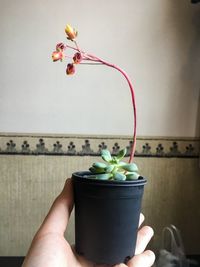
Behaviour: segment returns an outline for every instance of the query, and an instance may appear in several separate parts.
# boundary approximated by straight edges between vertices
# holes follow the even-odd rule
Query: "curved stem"
[[[98,62],[92,62],[82,63],[82,62],[78,64],[80,65],[102,65],[102,63]]]
[[[68,48],[72,49],[73,50],[80,51],[78,49],[74,47],[69,45],[65,45],[65,49]]]
[[[133,138],[133,143],[131,149],[129,160],[129,164],[130,163],[133,161],[136,145],[136,129],[137,124],[136,107],[135,98],[134,89],[129,77],[128,76],[126,72],[117,66],[113,64],[111,64],[95,56],[89,55],[91,57],[96,61],[96,60],[102,63],[103,64],[113,68],[117,70],[124,76],[128,83],[130,89],[132,102],[134,115],[134,121]]]
[[[73,41],[78,51],[81,53],[81,51],[76,41],[74,39]]]
[[[130,80],[130,79],[125,71],[119,67],[113,64],[107,62],[95,56],[84,52],[85,51],[80,50],[77,43],[75,41],[76,48],[68,45],[65,46],[71,49],[75,50],[79,52],[83,55],[85,61],[86,60],[92,61],[98,63],[100,63],[113,68],[119,71],[125,78],[128,83],[130,89],[132,102],[134,115],[134,122],[133,137],[133,141],[132,145],[129,159],[129,163],[131,163],[133,161],[136,145],[136,129],[137,124],[136,107],[134,90],[133,86]],[[83,62],[82,64],[84,64]],[[88,64],[87,62],[86,64]],[[91,64],[90,62],[89,64]]]

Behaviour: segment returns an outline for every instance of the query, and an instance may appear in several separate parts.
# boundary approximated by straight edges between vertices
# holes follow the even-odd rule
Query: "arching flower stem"
[[[129,86],[133,108],[134,118],[133,137],[133,141],[132,145],[129,159],[129,163],[131,163],[133,161],[136,145],[136,129],[137,124],[136,107],[134,90],[133,86],[130,80],[130,79],[125,71],[116,65],[112,64],[101,59],[91,54],[86,53],[80,49],[76,41],[74,39],[73,41],[74,43],[76,47],[75,47],[68,45],[65,46],[65,49],[68,48],[72,49],[80,53],[81,53],[82,59],[86,61],[90,61],[91,62],[83,63],[83,62],[79,64],[83,64],[92,65],[97,65],[101,64],[115,69],[119,71],[125,78]]]
[[[133,161],[136,145],[136,132],[137,124],[136,107],[135,98],[134,89],[132,84],[130,80],[130,79],[125,71],[119,67],[113,64],[107,62],[97,57],[92,55],[88,55],[91,59],[89,60],[94,60],[95,62],[99,62],[107,66],[115,69],[119,71],[125,78],[128,83],[130,90],[132,102],[133,107],[134,119],[133,139],[133,143],[131,149],[129,160],[129,164],[130,163]]]
[[[130,163],[133,161],[136,145],[136,132],[137,124],[136,107],[135,98],[134,89],[132,84],[130,80],[130,79],[125,71],[119,67],[113,64],[111,64],[99,58],[97,59],[103,64],[107,66],[111,67],[119,71],[125,78],[128,83],[130,90],[132,102],[133,107],[134,119],[133,136],[133,143],[131,149],[129,160],[129,164]]]

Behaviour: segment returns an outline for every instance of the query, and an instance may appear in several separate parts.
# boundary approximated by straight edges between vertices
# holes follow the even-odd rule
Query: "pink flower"
[[[75,73],[75,67],[73,63],[69,63],[67,66],[66,70],[66,74],[69,75],[71,75]]]
[[[62,43],[58,43],[56,46],[56,51],[63,51],[65,49],[65,45]]]
[[[75,53],[73,58],[74,62],[74,64],[78,64],[82,61],[82,57],[81,53],[77,52],[78,53]]]
[[[64,57],[65,57],[63,52],[61,51],[54,51],[52,54],[52,59],[54,62],[59,60],[62,61]]]
[[[78,34],[77,30],[76,30],[73,28],[68,24],[67,24],[65,29],[65,33],[66,33],[68,37],[66,37],[70,40],[72,40],[76,38]]]

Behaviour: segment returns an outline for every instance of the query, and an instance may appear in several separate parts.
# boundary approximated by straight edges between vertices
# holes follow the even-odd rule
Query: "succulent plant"
[[[134,163],[128,163],[121,161],[123,159],[127,152],[126,148],[124,149],[119,151],[119,153],[115,156],[111,156],[111,154],[108,149],[107,151],[106,149],[101,151],[101,156],[105,163],[103,162],[95,162],[89,169],[92,174],[92,175],[88,176],[91,178],[103,180],[115,180],[119,181],[132,180],[138,179],[140,175],[138,173],[138,168],[136,164]]]

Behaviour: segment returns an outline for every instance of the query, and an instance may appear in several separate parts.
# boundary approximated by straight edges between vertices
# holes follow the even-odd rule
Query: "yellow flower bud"
[[[76,30],[73,28],[68,24],[67,23],[65,30],[66,35],[67,33],[67,38],[70,40],[72,40],[76,38],[78,33],[77,30]]]

